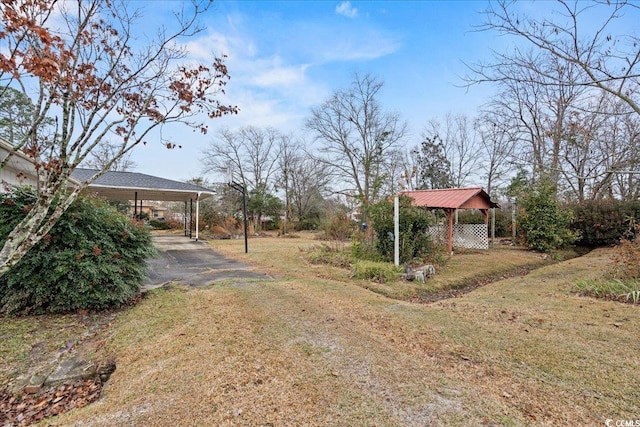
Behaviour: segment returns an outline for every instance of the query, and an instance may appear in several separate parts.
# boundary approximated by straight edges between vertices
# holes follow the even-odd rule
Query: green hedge
[[[140,223],[133,222],[102,201],[81,196],[64,214],[48,235],[43,239],[13,268],[0,279],[0,313],[54,313],[72,311],[80,309],[102,309],[120,305],[134,298],[139,292],[146,273],[146,259],[154,254],[150,231]],[[4,243],[9,232],[35,201],[35,194],[24,190],[0,195],[0,244]]]
[[[559,205],[556,199],[556,190],[554,186],[544,181],[532,186],[521,198],[519,209],[518,233],[530,249],[547,252],[568,247],[574,244],[579,238],[578,233],[570,228],[575,216],[572,210]]]
[[[586,201],[576,205],[571,206],[574,212],[575,216],[572,226],[574,230],[579,231],[581,236],[578,242],[581,245],[593,247],[606,246],[616,244],[624,237],[628,237],[633,233],[634,225],[640,223],[640,201],[600,200],[598,201]]]

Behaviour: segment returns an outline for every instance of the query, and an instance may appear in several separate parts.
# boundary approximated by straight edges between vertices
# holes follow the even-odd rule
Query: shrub
[[[63,215],[47,236],[28,252],[20,262],[0,279],[0,313],[52,313],[72,311],[80,309],[102,309],[120,305],[134,298],[139,292],[146,270],[145,260],[154,253],[150,231],[141,222],[133,222],[103,202],[86,197],[79,197]],[[9,232],[36,200],[33,192],[19,190],[14,192],[0,195],[0,245],[4,242]]]
[[[148,221],[148,225],[154,229],[157,230],[167,230],[171,228],[170,224],[168,222],[153,219]]]
[[[363,280],[374,280],[380,283],[383,283],[397,279],[401,272],[400,268],[386,262],[363,261],[354,262],[352,269],[352,277]]]
[[[166,219],[164,222],[168,225],[169,229],[183,229],[184,227],[184,223],[181,221],[174,218],[170,218],[172,219]]]
[[[354,259],[358,260],[379,261],[383,261],[381,254],[377,251],[375,245],[373,245],[368,242],[363,238],[358,240],[352,240],[351,247],[351,255]]]
[[[616,248],[611,267],[605,272],[602,279],[598,280],[589,279],[578,282],[576,287],[585,294],[597,297],[610,299],[637,304],[640,302],[640,234],[640,226],[633,227],[633,233],[626,238],[622,239],[618,247]]]
[[[431,238],[426,232],[427,228],[431,223],[431,216],[428,211],[411,205],[411,199],[405,196],[400,196],[399,229],[400,263],[410,263],[416,260],[424,260],[433,250],[433,244]],[[370,217],[372,221],[372,225],[376,233],[376,248],[385,261],[393,261],[394,247],[393,201],[384,200],[370,206]]]
[[[546,252],[567,247],[573,244],[579,238],[578,233],[569,228],[573,219],[573,214],[571,210],[561,208],[558,204],[555,197],[555,188],[547,183],[543,182],[531,188],[524,195],[520,204],[520,215],[518,223],[520,234],[524,239],[527,246],[532,249]]]
[[[320,244],[304,250],[305,254],[305,258],[312,264],[325,264],[343,268],[347,268],[351,266],[352,260],[350,253],[340,249],[331,247],[325,244]]]
[[[616,249],[613,261],[613,269],[610,273],[613,278],[624,281],[634,281],[640,279],[640,237],[637,232],[640,232],[640,226],[635,226],[633,235],[628,238],[623,238]]]
[[[324,238],[330,240],[341,240],[339,241],[349,240],[354,232],[357,228],[356,224],[343,214],[337,214],[332,217],[329,220],[323,227],[324,231]]]
[[[295,231],[302,231],[311,230],[309,231],[317,230],[319,227],[319,220],[315,219],[309,220],[311,219],[307,219],[298,221],[291,223],[294,230]]]
[[[585,201],[572,206],[575,215],[575,219],[572,225],[572,229],[580,233],[580,239],[578,243],[585,246],[596,247],[607,246],[616,244],[623,238],[633,233],[633,225],[640,222],[640,202],[636,201],[598,200],[596,201]]]

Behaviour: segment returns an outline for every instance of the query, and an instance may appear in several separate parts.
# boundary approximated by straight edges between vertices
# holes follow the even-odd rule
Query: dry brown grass
[[[602,250],[559,264],[547,266],[528,275],[492,283],[462,297],[430,304],[414,304],[387,298],[346,281],[339,270],[305,264],[297,247],[315,243],[310,239],[252,239],[247,257],[241,241],[214,241],[217,250],[259,266],[276,277],[274,281],[218,284],[206,289],[179,288],[156,291],[120,316],[107,339],[104,356],[114,357],[118,365],[100,402],[50,420],[58,425],[106,426],[113,425],[329,426],[524,425],[603,425],[606,419],[637,419],[640,414],[640,365],[637,340],[640,311],[638,307],[577,297],[573,285],[578,278],[592,275],[610,262],[607,251]]]

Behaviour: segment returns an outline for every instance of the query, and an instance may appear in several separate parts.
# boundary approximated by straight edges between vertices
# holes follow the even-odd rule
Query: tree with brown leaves
[[[142,33],[142,10],[135,9],[140,3],[115,0],[76,0],[61,2],[54,0],[0,0],[0,87],[10,87],[23,93],[31,99],[34,107],[29,121],[30,125],[22,137],[12,141],[13,151],[0,162],[0,169],[6,166],[12,156],[21,151],[32,158],[38,180],[37,201],[6,238],[0,251],[0,275],[4,274],[24,256],[51,228],[84,188],[140,143],[146,144],[153,130],[171,123],[181,123],[203,133],[207,131],[206,120],[238,112],[238,107],[223,105],[219,99],[230,76],[222,58],[216,58],[212,64],[195,64],[186,61],[186,50],[181,43],[199,34],[198,18],[207,11],[210,2],[179,3],[183,10],[175,12],[176,24],[171,28],[160,28],[154,38]],[[73,170],[107,139],[114,145],[113,155],[93,178],[77,187],[69,188],[69,178]],[[42,124],[52,119],[55,131],[45,136],[38,134]],[[169,148],[177,147],[174,142],[160,141]],[[6,93],[0,88],[0,99]]]

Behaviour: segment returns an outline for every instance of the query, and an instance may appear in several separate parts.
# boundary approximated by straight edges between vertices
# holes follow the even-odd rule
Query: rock
[[[103,384],[108,381],[112,373],[116,370],[116,366],[115,362],[107,362],[105,363],[100,365],[97,370],[97,373],[100,380]]]
[[[45,384],[48,385],[54,385],[62,382],[84,380],[96,377],[97,372],[95,363],[72,357],[61,362],[57,369],[46,379]]]
[[[39,392],[44,384],[47,377],[39,375],[35,375],[30,378],[28,382],[23,389],[25,393],[31,394],[35,394]]]

